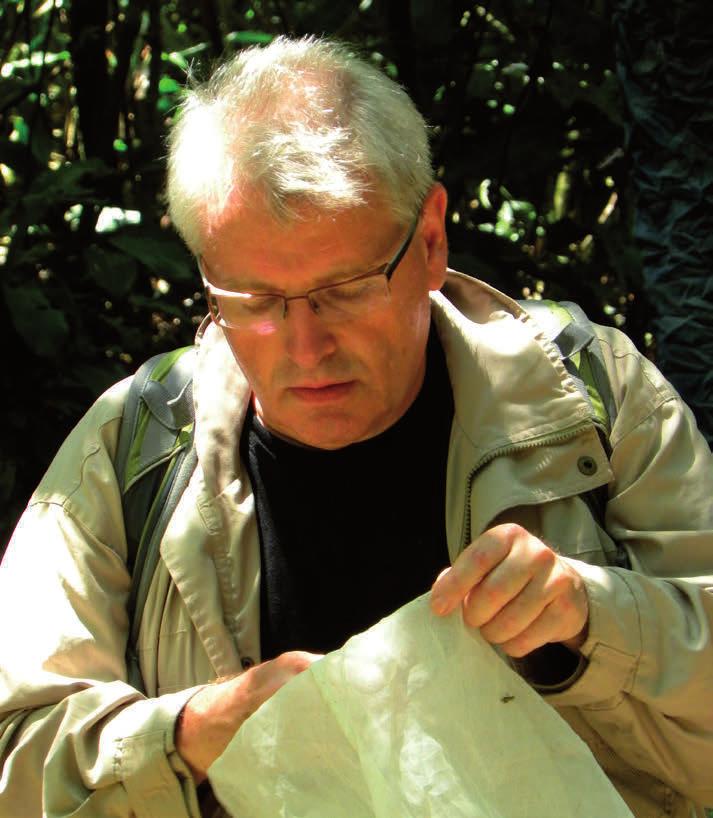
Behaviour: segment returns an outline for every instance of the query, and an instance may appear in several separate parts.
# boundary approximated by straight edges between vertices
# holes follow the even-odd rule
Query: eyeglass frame
[[[372,271],[340,281],[312,288],[303,293],[291,296],[286,296],[282,293],[270,292],[257,292],[229,290],[218,287],[209,282],[204,272],[205,262],[202,256],[198,256],[198,265],[204,288],[208,297],[208,304],[211,315],[218,325],[238,329],[242,327],[232,327],[226,323],[221,324],[214,315],[210,305],[210,294],[228,296],[267,296],[281,299],[283,306],[281,320],[286,319],[288,308],[288,301],[306,299],[313,313],[319,316],[319,311],[315,306],[310,298],[313,293],[384,274],[388,286],[396,270],[409,248],[416,231],[420,218],[420,211],[412,224],[404,240],[390,261]]]

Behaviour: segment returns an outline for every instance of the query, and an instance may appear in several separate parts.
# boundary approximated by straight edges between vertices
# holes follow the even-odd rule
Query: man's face
[[[313,312],[306,299],[290,301],[286,317],[265,333],[249,329],[224,329],[227,341],[253,389],[257,415],[266,427],[282,436],[316,448],[335,449],[369,438],[385,430],[401,417],[417,395],[424,377],[426,345],[430,322],[429,290],[439,289],[444,282],[447,253],[444,220],[446,197],[443,187],[436,184],[427,197],[410,246],[391,278],[389,299],[366,314],[331,324]],[[304,218],[287,224],[277,223],[264,208],[241,205],[210,239],[203,252],[204,271],[210,283],[225,290],[280,293],[289,296],[366,273],[390,260],[405,238],[408,228],[398,224],[376,197],[368,205],[335,214],[305,209]]]

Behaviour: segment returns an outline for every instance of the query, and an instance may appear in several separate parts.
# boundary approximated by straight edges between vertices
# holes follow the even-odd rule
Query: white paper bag
[[[458,612],[442,620],[432,615],[424,595],[348,642],[287,684],[244,723],[220,758],[210,768],[209,775],[215,794],[229,813],[237,818],[572,818],[633,818],[579,736],[484,642],[479,633],[465,626]]]

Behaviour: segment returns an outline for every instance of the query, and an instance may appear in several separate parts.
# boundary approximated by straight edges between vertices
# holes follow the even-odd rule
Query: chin
[[[365,439],[368,436],[355,436],[351,435],[331,436],[327,437],[322,434],[311,436],[307,436],[303,434],[297,440],[298,443],[315,448],[326,450],[336,450],[341,449]]]
[[[336,424],[331,428],[328,420],[318,424],[298,427],[290,438],[303,445],[326,450],[337,450],[372,437],[379,432],[370,433],[367,428],[343,427],[339,428]]]
[[[318,407],[311,410],[286,413],[280,418],[261,417],[262,422],[274,433],[290,441],[309,447],[327,450],[340,449],[376,436],[382,432],[399,419],[390,413],[381,410],[376,413],[373,406],[370,413],[366,406],[362,406],[361,411],[357,408],[346,411],[340,407],[331,408]]]

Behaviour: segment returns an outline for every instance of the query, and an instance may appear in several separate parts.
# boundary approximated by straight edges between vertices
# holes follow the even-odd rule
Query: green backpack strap
[[[601,344],[596,335],[591,321],[578,305],[570,301],[557,302],[549,300],[519,300],[518,304],[532,316],[551,341],[557,346],[563,363],[581,394],[589,405],[603,445],[607,455],[611,455],[610,433],[617,416],[617,409],[606,368]],[[608,498],[607,487],[603,486],[581,495],[598,524],[604,529],[606,503]],[[630,561],[626,550],[618,543],[614,562],[617,567],[630,568]]]
[[[155,356],[142,365],[132,379],[121,422],[115,465],[118,481],[121,491],[127,543],[127,568],[132,576],[127,607],[130,629],[127,644],[127,665],[129,682],[139,690],[144,690],[136,648],[139,630],[149,588],[159,560],[161,539],[194,470],[197,460],[193,439],[194,419],[192,384],[196,348],[188,347]]]
[[[590,320],[578,305],[570,301],[557,302],[549,300],[520,300],[519,305],[533,316],[546,335],[558,348],[563,362],[578,389],[589,405],[606,449],[610,453],[609,435],[618,413],[605,366],[601,345]]]
[[[601,429],[605,434],[602,442],[610,455],[609,435],[616,420],[618,411],[612,390],[604,359],[601,343],[595,333],[591,322],[579,305],[565,300],[559,305],[567,310],[572,320],[554,340],[559,347],[566,365],[571,374],[578,377],[585,387]]]

